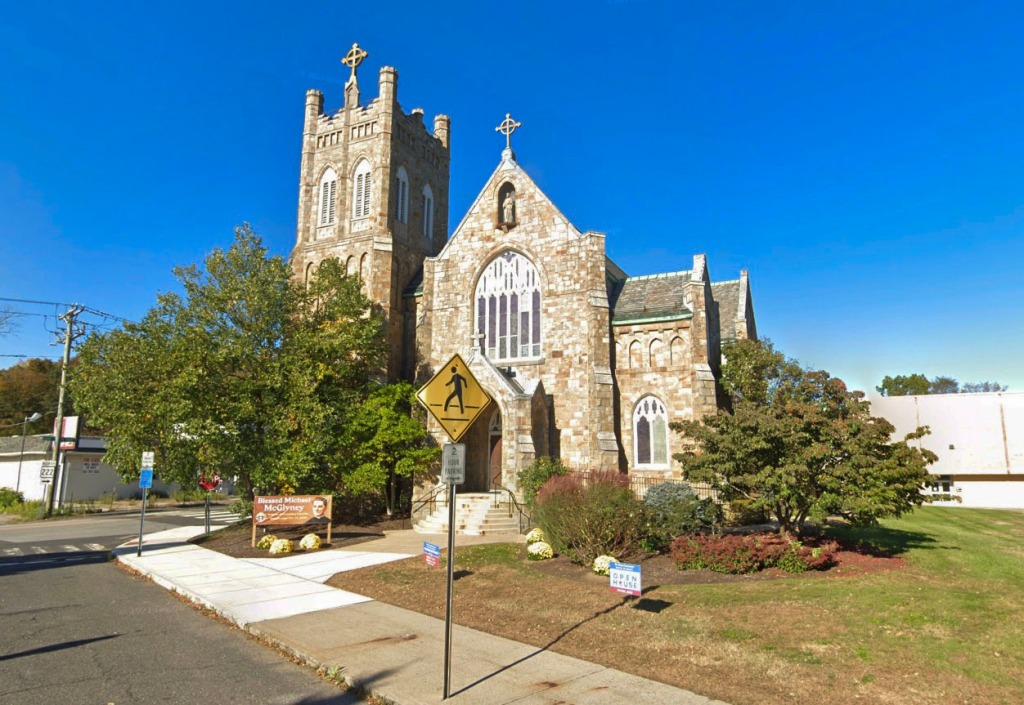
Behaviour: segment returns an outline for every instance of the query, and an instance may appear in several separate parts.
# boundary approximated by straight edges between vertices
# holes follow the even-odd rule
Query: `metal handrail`
[[[415,516],[419,507],[420,509],[429,504],[429,514],[433,514],[436,508],[437,500],[438,495],[447,489],[446,484],[440,484],[432,489],[426,496],[419,499],[411,508],[411,517]],[[445,502],[445,506],[448,506],[449,497],[446,493]]]
[[[526,526],[532,525],[532,517],[518,501],[513,491],[508,488],[498,485],[492,485],[491,492],[493,499],[493,506],[500,507],[502,492],[508,496],[509,518],[513,518],[513,510],[518,511],[518,516],[520,533],[523,533],[524,524],[522,519],[526,518]]]

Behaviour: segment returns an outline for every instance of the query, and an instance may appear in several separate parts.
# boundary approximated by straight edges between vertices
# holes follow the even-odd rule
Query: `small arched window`
[[[359,277],[361,282],[366,283],[369,275],[369,266],[368,255],[367,253],[363,253],[360,259],[359,270]]]
[[[356,267],[357,265],[354,256],[349,256],[346,260],[345,266],[346,274],[349,276],[354,276],[356,273]]]
[[[541,308],[540,279],[535,265],[524,256],[512,251],[506,251],[495,258],[485,269],[478,282],[475,293],[477,330],[480,351],[491,360],[507,360],[539,358],[541,354]]]
[[[372,191],[372,172],[370,164],[367,160],[363,159],[357,165],[354,172],[353,189],[353,218],[359,218],[368,217],[370,214],[370,206]]]
[[[406,170],[401,165],[398,169],[395,181],[395,218],[398,223],[408,223],[408,200],[409,180]]]
[[[334,223],[336,214],[337,182],[337,176],[333,168],[328,167],[324,172],[320,182],[319,195],[319,226],[330,225]]]
[[[422,194],[422,237],[429,242],[433,242],[434,198],[431,188],[428,184],[424,186]]]
[[[642,398],[634,409],[633,420],[635,466],[639,468],[668,468],[668,426],[666,409],[663,403],[656,397],[648,395]]]

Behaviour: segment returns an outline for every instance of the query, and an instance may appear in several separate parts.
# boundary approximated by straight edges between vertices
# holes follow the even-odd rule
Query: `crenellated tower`
[[[324,112],[324,96],[319,90],[307,90],[304,117],[296,243],[290,259],[296,277],[305,281],[320,262],[332,256],[344,264],[349,274],[359,277],[369,298],[382,307],[387,317],[390,354],[388,364],[389,378],[398,378],[403,346],[402,290],[420,268],[425,257],[437,254],[447,241],[450,149],[450,118],[444,114],[434,117],[432,133],[426,129],[423,110],[416,108],[405,114],[398,101],[398,71],[386,65],[379,70],[378,97],[364,105],[361,101],[356,71],[368,54],[355,44],[342,61],[352,71],[344,89],[343,106],[333,113]]]

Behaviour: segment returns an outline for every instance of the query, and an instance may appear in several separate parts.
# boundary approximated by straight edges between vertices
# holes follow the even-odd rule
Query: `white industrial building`
[[[911,442],[936,453],[939,460],[928,469],[939,478],[927,492],[952,495],[961,501],[935,502],[939,505],[996,508],[1024,508],[1024,392],[994,392],[988,393],[947,394],[870,398],[872,415],[887,418],[896,428],[893,439],[901,439],[920,426],[928,426],[931,433],[920,440]]]
[[[62,451],[56,472],[57,506],[72,502],[95,500],[112,495],[120,499],[130,499],[140,492],[138,482],[124,483],[114,468],[103,461],[106,446],[104,438],[83,436],[76,440],[75,448]],[[51,443],[48,436],[31,435],[24,438],[20,436],[0,437],[0,486],[21,491],[27,501],[43,499],[44,487],[40,480],[42,462],[51,458]],[[154,477],[153,490],[168,495],[179,488],[177,484],[169,485]]]

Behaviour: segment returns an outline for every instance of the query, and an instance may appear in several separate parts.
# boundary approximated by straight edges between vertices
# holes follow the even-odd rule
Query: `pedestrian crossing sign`
[[[476,380],[461,356],[456,354],[417,392],[417,397],[421,403],[434,417],[453,442],[457,442],[471,425],[490,404],[491,398]]]

